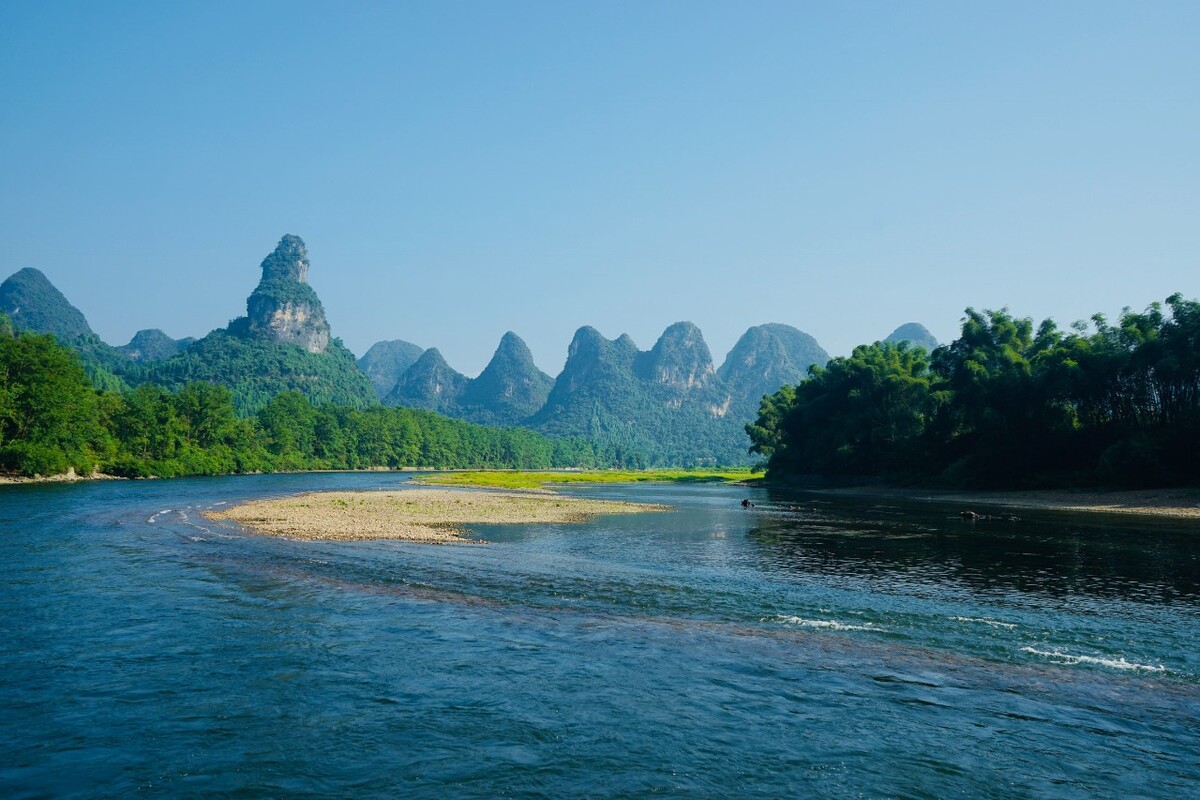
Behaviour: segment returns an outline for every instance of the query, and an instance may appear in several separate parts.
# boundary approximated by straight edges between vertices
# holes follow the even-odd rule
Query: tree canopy
[[[876,476],[974,486],[1043,486],[1099,483],[1124,486],[1180,484],[1200,480],[1200,306],[1176,294],[1140,313],[1126,309],[1115,325],[1099,314],[1063,333],[1050,319],[1035,327],[1031,319],[1014,317],[1006,310],[966,310],[959,338],[927,356],[923,349],[887,343],[860,346],[849,356],[811,370],[809,379],[764,398],[757,421],[746,427],[755,452],[767,457],[769,470],[776,478],[808,474]]]

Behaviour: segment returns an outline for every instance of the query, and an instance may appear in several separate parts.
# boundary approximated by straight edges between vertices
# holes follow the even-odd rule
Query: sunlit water
[[[589,524],[478,528],[487,546],[292,542],[251,536],[203,520],[201,510],[244,499],[316,489],[396,487],[406,479],[394,474],[320,474],[0,488],[0,796],[608,797],[659,794],[701,797],[1189,797],[1200,793],[1200,525],[1023,512],[1024,521],[963,523],[953,508],[814,499],[732,487],[592,487],[577,494],[669,503],[675,512],[604,518]]]

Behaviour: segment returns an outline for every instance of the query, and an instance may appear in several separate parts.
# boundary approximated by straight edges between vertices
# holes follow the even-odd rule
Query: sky
[[[701,328],[718,364],[748,326],[774,321],[797,326],[838,356],[911,320],[923,323],[943,342],[955,338],[964,308],[1008,308],[1017,315],[1069,322],[1200,290],[1200,4],[1186,2],[853,2],[220,2],[0,2],[0,279],[25,266],[43,270],[107,342],[122,345],[140,328],[159,327],[174,337],[199,336],[242,314],[264,258],[286,232],[302,236],[311,256],[310,278],[335,332],[359,356],[377,340],[400,338],[438,349],[462,373],[478,374],[507,329],[524,337],[541,369],[557,375],[575,329],[587,323],[612,339],[626,331],[646,350],[670,323],[689,319]]]

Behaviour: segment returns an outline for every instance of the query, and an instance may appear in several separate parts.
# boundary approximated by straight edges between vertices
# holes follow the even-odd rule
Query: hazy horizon
[[[626,332],[645,350],[670,323],[686,319],[700,326],[718,364],[747,327],[773,321],[794,325],[837,356],[915,320],[944,342],[955,337],[964,307],[997,308],[1061,324],[1147,305],[1177,291],[1194,298],[1200,253],[1200,81],[1200,7],[1193,3],[757,4],[749,8],[709,3],[357,5],[346,11],[318,3],[8,5],[0,15],[0,159],[7,189],[0,198],[0,279],[27,266],[43,271],[109,343],[124,344],[138,328],[160,327],[173,337],[201,336],[243,313],[261,261],[285,232],[304,238],[333,333],[360,357],[375,340],[403,339],[440,350],[453,368],[477,375],[507,329],[526,339],[540,368],[556,375],[575,329],[590,324],[612,339]]]

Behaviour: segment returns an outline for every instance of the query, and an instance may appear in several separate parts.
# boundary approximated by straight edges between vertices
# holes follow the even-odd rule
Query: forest
[[[757,420],[746,427],[754,452],[766,457],[769,478],[794,481],[806,476],[871,477],[895,482],[970,487],[1021,488],[1081,486],[1145,487],[1196,484],[1200,479],[1200,304],[1176,294],[1140,313],[1126,309],[1115,324],[1098,314],[1064,332],[1050,319],[1037,326],[1006,311],[966,311],[959,339],[932,351],[887,343],[859,346],[852,354],[811,369],[809,379],[763,398]]]
[[[8,318],[0,316],[0,470],[29,476],[100,472],[125,477],[204,475],[289,470],[421,467],[438,468],[488,467],[539,468],[570,466],[608,466],[608,459],[582,439],[552,439],[528,430],[480,426],[415,409],[314,404],[298,391],[286,390],[265,401],[253,416],[238,416],[232,393],[225,387],[194,381],[173,390],[146,383],[133,390],[97,389],[74,351],[59,344],[51,334],[17,333]]]

